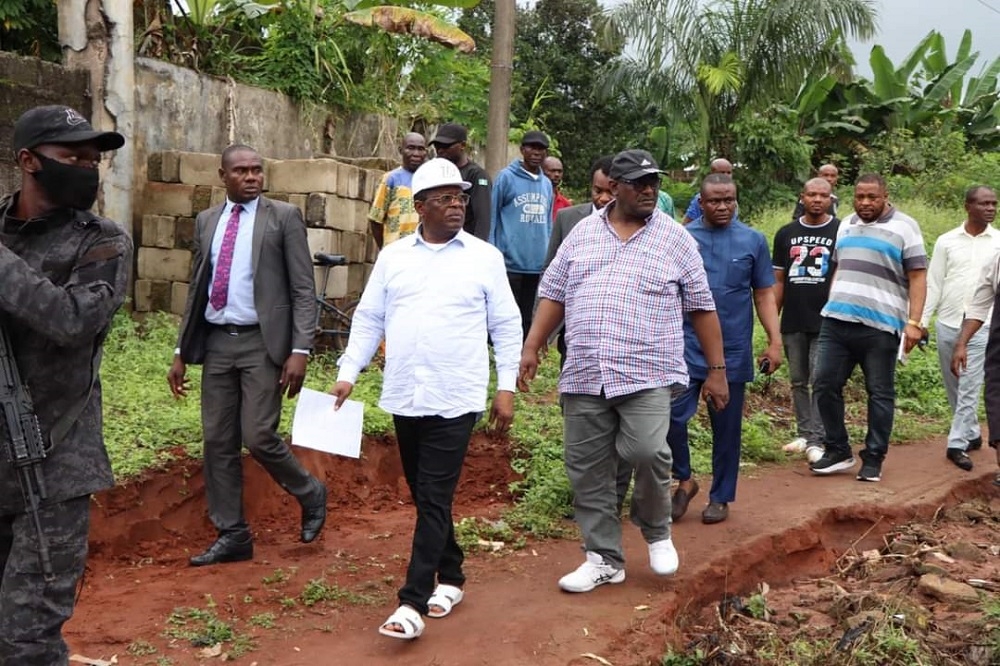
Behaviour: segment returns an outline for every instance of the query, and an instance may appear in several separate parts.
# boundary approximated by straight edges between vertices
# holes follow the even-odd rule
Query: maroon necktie
[[[216,311],[220,311],[226,306],[228,299],[228,289],[231,271],[233,255],[239,226],[240,214],[243,208],[241,204],[235,204],[226,226],[219,253],[211,292],[210,303]]]

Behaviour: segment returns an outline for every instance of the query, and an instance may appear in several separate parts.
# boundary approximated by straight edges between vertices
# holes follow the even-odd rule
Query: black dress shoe
[[[982,446],[982,436],[970,439],[967,447],[966,452],[981,450]]]
[[[947,450],[946,457],[959,468],[965,471],[971,471],[973,468],[973,462],[966,452],[960,449],[954,448],[948,448]]]
[[[322,501],[316,505],[310,506],[302,505],[301,532],[300,538],[303,543],[310,543],[316,539],[324,526],[327,514],[326,504],[327,494],[327,490],[325,486],[322,489]]]
[[[221,563],[252,560],[253,554],[253,542],[249,536],[241,541],[228,537],[220,537],[203,553],[190,558],[189,562],[191,566],[203,566]]]

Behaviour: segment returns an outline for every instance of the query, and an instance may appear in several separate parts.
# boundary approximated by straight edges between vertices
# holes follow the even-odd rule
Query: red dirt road
[[[687,517],[675,526],[674,537],[682,560],[676,577],[661,579],[649,572],[645,547],[636,528],[628,525],[625,534],[628,580],[584,595],[561,594],[555,581],[583,561],[578,544],[571,540],[530,542],[526,548],[496,556],[478,553],[468,556],[466,598],[448,619],[428,620],[424,637],[410,643],[380,637],[375,630],[395,606],[395,592],[404,576],[414,518],[392,442],[370,440],[361,463],[308,452],[301,455],[309,467],[324,477],[331,491],[327,529],[315,544],[298,544],[298,508],[253,463],[248,463],[245,499],[256,540],[255,561],[192,570],[185,561],[212,541],[199,466],[192,462],[138,484],[102,495],[93,512],[92,553],[78,612],[65,631],[72,652],[93,658],[117,655],[119,664],[213,664],[220,658],[203,658],[188,640],[165,637],[171,612],[180,607],[212,608],[217,615],[251,636],[255,647],[236,662],[264,666],[308,666],[388,664],[455,666],[533,664],[598,664],[583,653],[599,655],[617,666],[657,663],[673,633],[678,612],[719,599],[724,592],[745,593],[762,580],[773,586],[825,572],[836,558],[867,532],[856,548],[871,547],[894,523],[931,516],[940,505],[996,492],[990,483],[995,466],[992,450],[975,453],[976,471],[965,474],[945,460],[942,440],[892,447],[881,484],[863,484],[846,474],[814,479],[803,462],[788,467],[745,470],[727,523],[707,527],[698,520],[707,490],[696,498]],[[506,504],[506,484],[511,480],[505,443],[476,436],[458,495],[456,518],[472,515],[496,517]],[[321,577],[376,603],[291,604],[309,580]],[[254,627],[247,621],[266,612],[274,614],[274,628]],[[157,651],[137,657],[126,652],[130,645]]]

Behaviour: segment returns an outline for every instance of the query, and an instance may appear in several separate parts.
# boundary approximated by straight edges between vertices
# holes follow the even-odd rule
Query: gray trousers
[[[951,361],[959,330],[938,322],[936,328],[938,356],[943,380],[953,417],[948,438],[948,448],[966,450],[970,440],[981,436],[981,429],[978,417],[978,406],[984,379],[984,367],[986,346],[989,335],[989,324],[982,326],[967,344],[967,367],[960,377],[955,377],[950,370]]]
[[[576,394],[561,395],[564,417],[565,466],[574,494],[575,519],[581,530],[586,550],[600,554],[609,565],[624,567],[621,520],[617,510],[617,477],[620,460],[635,468],[635,481],[629,517],[640,529],[647,544],[671,537],[671,499],[670,494],[672,457],[666,438],[669,423],[671,392],[665,387],[614,398]]]
[[[0,647],[0,666],[54,666],[68,663],[68,650],[61,633],[62,626],[73,614],[77,586],[84,569],[88,547],[90,496],[87,495],[40,508],[39,517],[49,549],[54,579],[46,582],[40,563],[37,538],[31,518],[26,514],[0,516]]]
[[[208,336],[202,378],[202,419],[204,434],[204,469],[209,517],[221,535],[249,536],[249,529],[243,513],[243,487],[242,445],[246,445],[250,453],[282,488],[297,498],[302,505],[316,505],[322,500],[322,484],[304,469],[278,434],[282,399],[279,384],[282,369],[270,360],[259,329],[233,336],[220,329],[213,329]]]
[[[818,342],[819,334],[799,332],[782,334],[789,374],[793,406],[797,425],[797,435],[807,440],[807,446],[823,446],[824,436],[824,428],[819,413],[818,404],[812,390],[819,346]]]

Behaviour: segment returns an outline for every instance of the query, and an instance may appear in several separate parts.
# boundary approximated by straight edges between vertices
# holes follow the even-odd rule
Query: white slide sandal
[[[464,597],[464,593],[462,589],[454,586],[443,584],[438,584],[428,602],[428,607],[436,606],[442,609],[441,611],[436,613],[429,610],[428,617],[437,619],[445,617],[450,614],[453,608],[461,602]]]
[[[403,640],[412,640],[421,636],[425,628],[425,624],[419,613],[414,609],[405,605],[401,605],[379,628],[379,633],[385,636]],[[404,629],[400,631],[387,628],[394,624],[398,625]]]

